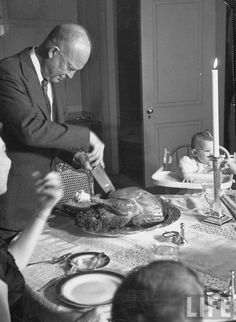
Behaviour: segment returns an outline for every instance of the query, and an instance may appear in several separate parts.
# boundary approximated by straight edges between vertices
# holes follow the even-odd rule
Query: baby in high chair
[[[195,180],[196,178],[195,174],[209,174],[213,172],[213,166],[211,158],[213,154],[213,136],[209,130],[205,130],[194,134],[191,140],[191,152],[190,156],[183,156],[180,160],[178,168],[178,173],[181,179],[185,182],[193,182],[193,176]],[[222,155],[221,164],[221,172],[224,174],[236,174],[236,157],[232,158],[225,158]]]
[[[178,172],[181,179],[186,182],[191,182],[193,174],[204,174],[209,173],[213,171],[213,167],[212,162],[210,156],[214,155],[213,154],[213,137],[209,130],[205,130],[194,134],[191,140],[191,156],[183,156],[180,160],[178,168]]]

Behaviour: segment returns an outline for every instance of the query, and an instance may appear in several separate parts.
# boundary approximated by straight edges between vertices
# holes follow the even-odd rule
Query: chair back
[[[68,164],[63,162],[59,162],[61,163],[56,164],[56,171],[59,173],[61,181],[63,186],[64,192],[64,194],[60,201],[58,202],[57,206],[59,206],[65,203],[74,196],[77,191],[82,190],[90,194],[94,194],[94,180],[92,175],[90,171],[83,169],[75,169]]]
[[[191,146],[186,144],[187,145],[181,145],[170,151],[167,149],[164,150],[163,165],[163,170],[170,171],[175,171],[178,169],[178,165],[180,160],[183,156],[190,156],[191,150]]]

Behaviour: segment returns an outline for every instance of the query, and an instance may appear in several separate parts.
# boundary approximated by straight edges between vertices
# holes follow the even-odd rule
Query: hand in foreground
[[[42,210],[51,210],[62,197],[63,195],[63,190],[61,182],[59,175],[55,172],[51,172],[48,174],[43,178],[39,172],[32,174],[36,181],[35,183],[36,191],[38,198],[38,207]]]
[[[35,212],[32,217],[28,222],[22,233],[18,237],[17,239],[12,241],[9,247],[9,251],[11,252],[15,259],[16,263],[20,270],[24,268],[27,264],[35,248],[36,243],[43,228],[45,223],[51,213],[52,208],[53,208],[63,195],[63,191],[60,180],[59,175],[55,172],[51,172],[43,178],[40,172],[36,172],[32,174],[35,179],[35,185],[37,197],[37,202]]]
[[[100,162],[103,167],[104,167],[104,163],[103,158],[105,145],[104,144],[91,130],[90,133],[90,145],[91,149],[92,149],[90,153],[88,153],[88,156],[90,164],[93,168],[99,164]]]
[[[107,322],[111,321],[111,304],[105,304],[107,305],[103,305],[96,307],[93,309],[87,312],[81,317],[80,316],[79,321],[84,322]]]

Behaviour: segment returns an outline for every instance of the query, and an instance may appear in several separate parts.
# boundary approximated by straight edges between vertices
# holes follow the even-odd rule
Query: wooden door
[[[219,45],[224,48],[224,35],[220,39],[220,44],[216,43],[216,23],[217,1],[224,2],[219,0],[141,0],[141,37],[142,59],[142,85],[143,97],[142,101],[143,115],[143,127],[145,182],[146,187],[153,185],[151,178],[152,174],[158,169],[162,162],[164,147],[171,149],[178,145],[189,143],[192,135],[196,132],[203,129],[212,129],[211,88],[211,68]],[[221,55],[220,76],[224,75],[223,66],[223,55]],[[223,101],[223,86],[220,86],[220,100]],[[223,116],[221,111],[220,123],[223,129]],[[221,30],[221,35],[225,32]]]

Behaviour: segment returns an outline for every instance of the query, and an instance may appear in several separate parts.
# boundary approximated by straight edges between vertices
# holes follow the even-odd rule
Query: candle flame
[[[213,69],[216,69],[218,66],[218,60],[219,59],[215,58],[213,66]]]

